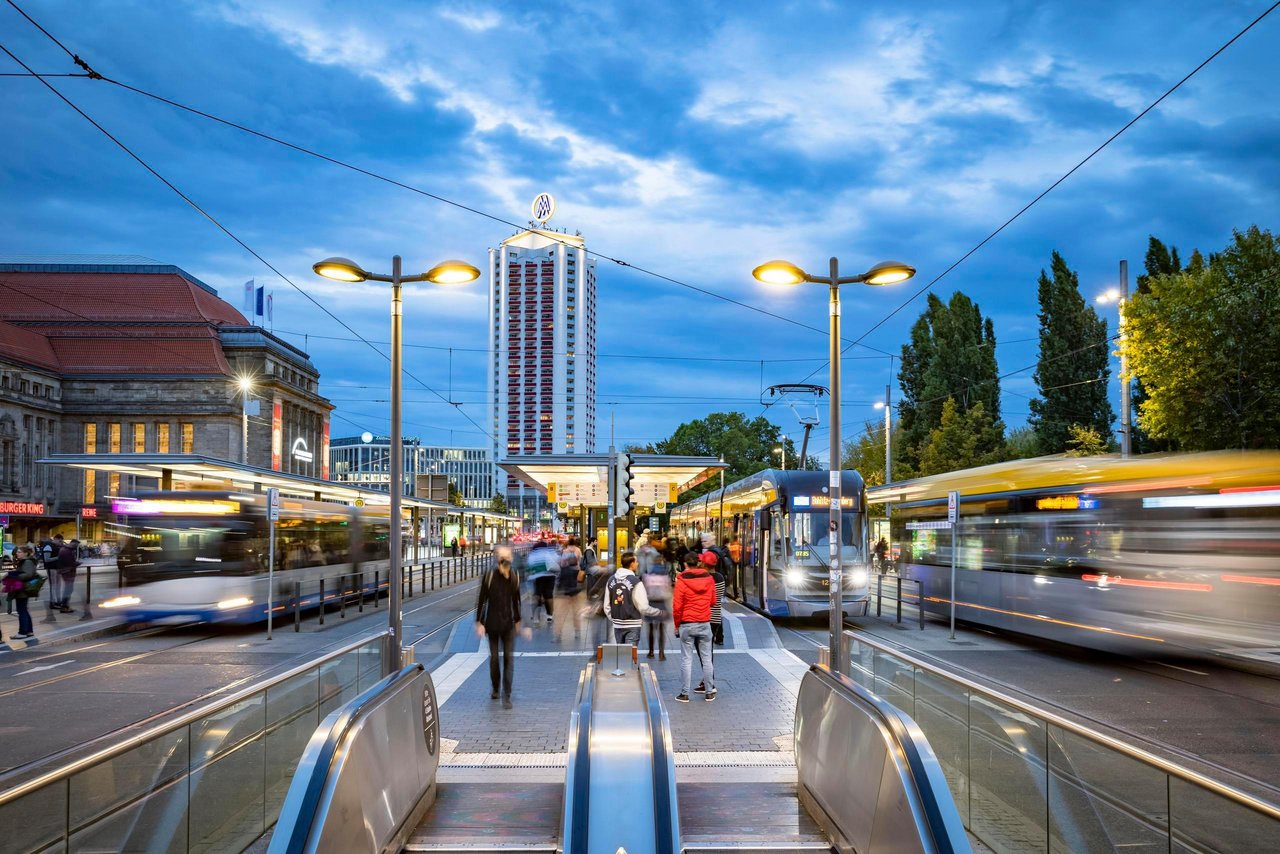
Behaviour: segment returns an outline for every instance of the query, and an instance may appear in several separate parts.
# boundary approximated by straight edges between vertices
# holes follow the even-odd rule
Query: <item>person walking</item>
[[[57,607],[63,613],[73,613],[70,602],[74,592],[77,571],[80,564],[79,557],[79,539],[74,539],[63,544],[59,552],[57,565],[61,583],[61,598]]]
[[[41,561],[45,570],[48,588],[47,593],[48,608],[50,612],[59,607],[61,599],[60,588],[61,576],[57,570],[60,564],[60,552],[65,544],[63,535],[59,533],[54,535],[52,539],[44,541],[41,548]]]
[[[559,574],[556,593],[560,598],[562,605],[560,609],[562,618],[560,630],[562,634],[571,620],[573,624],[575,641],[581,638],[582,605],[578,600],[586,577],[581,550],[576,539],[571,537],[562,551],[559,560]]]
[[[458,554],[458,540],[457,536],[453,536],[450,541],[451,557],[457,558]]]
[[[480,583],[476,608],[476,632],[479,637],[488,637],[490,654],[489,665],[491,684],[491,699],[498,699],[501,686],[504,709],[512,708],[511,696],[513,684],[515,639],[521,623],[520,582],[512,567],[510,554],[499,555],[497,567],[488,571]],[[501,651],[501,674],[499,664],[499,647]]]
[[[539,607],[545,612],[545,621],[550,626],[553,622],[553,603],[556,581],[559,574],[559,556],[555,547],[550,542],[540,541],[530,550],[527,562],[528,572],[533,584],[533,601],[531,622],[535,625],[541,625],[541,619],[538,612]]]
[[[34,637],[33,625],[29,609],[29,599],[39,597],[42,581],[39,576],[36,561],[31,550],[25,547],[15,550],[15,567],[10,574],[14,574],[23,586],[14,591],[14,599],[19,621],[19,631],[13,638],[26,640]]]
[[[680,693],[675,697],[676,701],[687,703],[689,698],[694,653],[698,656],[702,670],[706,701],[713,701],[716,696],[712,655],[711,611],[715,600],[715,582],[709,573],[704,569],[695,553],[691,552],[685,556],[686,570],[677,576],[674,589],[672,612],[676,635],[681,641],[681,663],[682,685]]]
[[[613,625],[615,642],[639,647],[640,631],[643,617],[661,615],[660,611],[649,603],[646,590],[635,574],[636,556],[631,552],[624,552],[621,557],[620,568],[608,579],[604,601],[605,615]]]
[[[720,572],[718,567],[719,557],[715,552],[704,552],[699,559],[713,580],[715,588],[715,598],[712,606],[710,621],[714,645],[724,646],[724,641],[722,614],[722,608],[726,587],[726,580],[724,574]]]
[[[647,658],[651,659],[655,658],[654,643],[656,633],[659,660],[665,660],[665,631],[671,596],[671,579],[666,565],[660,557],[649,566],[642,570],[640,577],[650,604],[660,612],[657,616],[645,616],[644,621],[647,630],[648,644]]]

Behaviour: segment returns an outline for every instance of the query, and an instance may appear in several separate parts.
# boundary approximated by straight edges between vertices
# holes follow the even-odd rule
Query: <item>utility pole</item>
[[[1131,382],[1128,373],[1127,343],[1125,336],[1125,315],[1129,297],[1128,274],[1128,260],[1121,260],[1119,270],[1120,297],[1118,303],[1118,327],[1120,348],[1121,393],[1121,455],[1125,458],[1131,457],[1132,452]]]

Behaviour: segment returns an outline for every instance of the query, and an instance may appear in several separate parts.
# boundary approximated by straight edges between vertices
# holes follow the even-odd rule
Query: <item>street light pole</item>
[[[389,627],[393,636],[396,659],[400,654],[403,635],[401,604],[401,585],[402,569],[401,504],[404,480],[401,406],[402,380],[402,256],[396,255],[392,258],[391,343],[390,464],[391,468],[390,499],[391,526],[390,533],[390,555],[388,609]],[[399,660],[391,672],[399,669]]]
[[[1118,303],[1118,331],[1120,339],[1121,403],[1121,455],[1125,458],[1130,457],[1132,452],[1132,425],[1130,380],[1128,373],[1127,343],[1125,339],[1125,314],[1129,297],[1128,288],[1128,260],[1121,260],[1119,273],[1120,285],[1120,297]]]
[[[831,670],[836,673],[846,673],[847,665],[842,654],[843,578],[841,558],[842,524],[842,450],[840,417],[841,387],[840,285],[857,283],[878,286],[902,282],[915,275],[915,268],[903,263],[888,261],[878,263],[861,275],[840,278],[838,258],[830,257],[828,277],[812,276],[791,262],[774,260],[755,268],[753,276],[765,284],[791,285],[807,282],[826,284],[829,288],[830,442],[829,481],[829,619],[830,641],[829,650]]]

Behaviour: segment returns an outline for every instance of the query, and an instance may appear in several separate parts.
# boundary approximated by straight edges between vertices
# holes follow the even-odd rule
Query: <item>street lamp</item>
[[[781,467],[784,472],[786,469],[786,452],[785,445],[778,445],[773,450],[773,454],[781,454]]]
[[[1125,309],[1128,299],[1128,269],[1127,260],[1120,260],[1119,287],[1111,288],[1096,297],[1096,302],[1102,305],[1113,303],[1117,304],[1121,382],[1121,456],[1127,458],[1132,454],[1132,421],[1130,384],[1126,344],[1124,332],[1125,324]]]
[[[439,263],[422,275],[402,276],[402,256],[394,255],[392,261],[392,272],[388,275],[371,273],[348,258],[330,257],[312,265],[316,274],[333,280],[353,283],[367,281],[389,282],[392,286],[391,305],[391,370],[390,461],[391,468],[390,501],[391,520],[388,618],[396,653],[388,663],[387,674],[398,671],[403,635],[401,607],[402,550],[402,531],[401,506],[404,476],[401,405],[402,389],[402,283],[425,281],[443,285],[462,284],[478,279],[481,271],[464,261],[450,260]]]
[[[248,465],[248,408],[249,395],[253,387],[253,379],[248,376],[240,376],[237,381],[237,385],[241,394],[242,400],[242,465]]]
[[[875,410],[883,409],[885,418],[884,428],[885,436],[885,458],[884,481],[886,485],[892,481],[891,470],[891,420],[890,387],[887,383],[886,388],[885,400],[874,404]],[[884,502],[887,527],[891,521],[891,502]],[[891,542],[892,534],[890,525],[888,541]]]
[[[841,488],[841,428],[840,423],[841,385],[840,284],[888,285],[904,281],[915,275],[915,267],[897,261],[882,261],[858,276],[840,277],[837,257],[829,259],[829,275],[825,277],[810,275],[793,263],[782,260],[770,261],[753,269],[753,276],[762,283],[777,285],[793,285],[805,282],[825,284],[829,289],[829,320],[830,408],[830,506],[829,617],[831,670],[842,674],[847,668],[841,653],[841,639],[843,608],[841,554],[842,525]]]

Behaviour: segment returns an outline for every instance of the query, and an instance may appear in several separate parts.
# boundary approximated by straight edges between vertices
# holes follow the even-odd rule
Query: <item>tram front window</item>
[[[823,510],[816,512],[792,512],[791,520],[793,547],[799,549],[807,546],[822,547],[824,553],[830,548],[830,528],[828,511]],[[860,550],[860,539],[857,535],[857,514],[847,513],[842,515],[842,527],[841,534],[842,556],[847,555],[850,548]]]
[[[120,564],[134,582],[203,574],[253,571],[257,564],[247,552],[256,550],[250,548],[251,525],[222,518],[166,518],[121,531]]]

